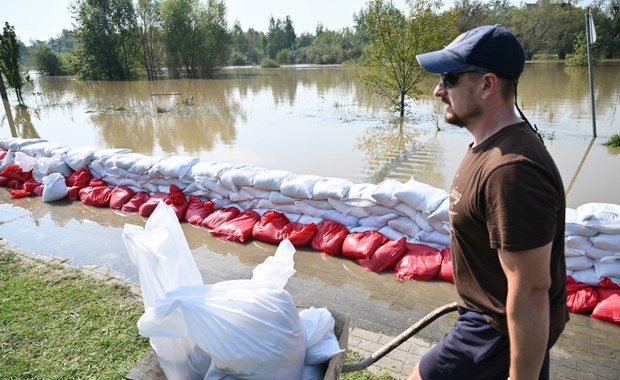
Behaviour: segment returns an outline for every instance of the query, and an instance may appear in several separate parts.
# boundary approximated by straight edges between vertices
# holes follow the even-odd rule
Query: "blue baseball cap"
[[[422,54],[416,56],[418,63],[425,69],[434,73],[441,73],[459,71],[471,66],[483,68],[503,78],[518,80],[525,66],[525,53],[521,44],[514,35],[503,26],[497,24],[481,26],[464,33],[459,36],[443,49]]]

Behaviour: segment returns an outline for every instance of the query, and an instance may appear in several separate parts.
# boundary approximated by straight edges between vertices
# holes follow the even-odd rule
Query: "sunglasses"
[[[467,71],[454,72],[440,73],[440,85],[446,89],[449,89],[453,87],[457,84],[460,77],[464,74],[470,73],[487,74],[489,71],[481,70],[465,70]]]

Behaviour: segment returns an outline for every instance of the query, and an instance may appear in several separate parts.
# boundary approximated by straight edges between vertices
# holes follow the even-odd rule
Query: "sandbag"
[[[290,223],[290,222],[284,213],[270,210],[263,214],[258,222],[253,226],[252,237],[256,240],[272,244],[278,244],[284,239],[283,232],[284,227]]]
[[[138,212],[140,206],[147,202],[150,196],[147,192],[143,191],[137,191],[132,197],[129,201],[122,206],[121,210],[125,212]]]
[[[240,214],[240,210],[233,206],[229,206],[214,211],[209,215],[202,220],[202,226],[206,228],[213,229],[217,228],[221,224],[231,220],[238,216]]]
[[[453,270],[452,263],[451,250],[449,246],[441,250],[442,260],[442,264],[440,269],[437,275],[437,278],[449,282],[454,283]]]
[[[139,205],[138,211],[139,215],[147,219],[153,212],[160,202],[161,202],[168,197],[168,194],[163,192],[159,192],[149,197],[149,199],[140,206]]]
[[[620,286],[612,281],[610,277],[605,277],[599,282],[597,288],[596,286],[596,291],[600,301],[604,300],[610,296],[615,294],[620,295]]]
[[[406,251],[400,259],[394,266],[393,271],[399,280],[413,280],[428,281],[435,278],[441,267],[442,261],[442,257],[441,252],[437,249],[423,244],[411,243],[406,243]]]
[[[123,206],[133,198],[135,192],[128,187],[123,185],[113,188],[111,193],[109,207],[115,210],[121,210]]]
[[[182,221],[188,206],[188,202],[185,195],[181,189],[174,185],[170,185],[170,189],[168,195],[164,200],[164,202],[172,207],[176,214],[179,221]]]
[[[620,295],[616,294],[612,294],[612,295],[601,301],[596,305],[592,312],[591,317],[592,318],[605,321],[616,324],[616,325],[620,325]]]
[[[349,233],[348,229],[343,225],[337,222],[329,220],[324,220],[317,225],[317,230],[311,242],[311,245],[314,249],[330,255],[340,255],[344,240]]]
[[[10,182],[12,180],[17,182],[22,183],[33,177],[32,176],[32,171],[23,172],[19,166],[15,164],[11,164],[6,167],[0,172],[0,176],[7,178]]]
[[[68,193],[68,189],[65,180],[64,176],[60,173],[51,173],[42,178],[42,182],[44,186],[42,194],[42,199],[45,203],[53,202],[64,199]]]
[[[569,311],[573,313],[588,313],[593,310],[599,301],[598,295],[595,289],[590,285],[580,282],[575,281],[571,276],[567,276],[566,286],[567,288],[567,306]]]
[[[344,239],[342,247],[342,255],[354,259],[367,259],[373,255],[377,249],[388,241],[387,238],[376,230],[369,230],[369,231],[349,233]]]
[[[317,231],[317,227],[315,223],[308,223],[306,224],[298,222],[291,222],[286,225],[282,231],[282,237],[289,240],[293,245],[295,247],[301,247],[309,245]]]
[[[213,202],[209,200],[204,201],[199,197],[195,195],[191,194],[189,195],[188,206],[184,218],[185,221],[193,225],[201,226],[203,219],[209,215],[213,212]]]
[[[375,272],[380,272],[386,270],[392,269],[406,251],[406,245],[407,243],[406,238],[404,236],[398,239],[389,241],[377,248],[373,255],[366,259],[358,259],[357,262],[366,269]]]
[[[91,173],[86,169],[80,169],[73,172],[66,177],[66,183],[69,188],[75,186],[81,188],[88,186],[90,182],[93,178]]]
[[[111,195],[112,189],[106,186],[100,186],[92,187],[88,186],[90,187],[85,187],[79,190],[79,197],[82,204],[90,206],[103,207],[108,207]]]
[[[234,242],[243,243],[249,239],[252,235],[252,231],[254,226],[261,218],[257,212],[253,210],[245,210],[236,217],[219,225],[211,231],[212,235],[220,239]]]

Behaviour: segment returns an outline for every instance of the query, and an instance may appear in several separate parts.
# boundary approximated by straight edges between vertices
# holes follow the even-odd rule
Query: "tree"
[[[163,32],[161,28],[161,15],[158,8],[159,4],[159,0],[138,0],[136,10],[139,41],[140,58],[149,80],[155,79],[161,74],[164,60],[164,43]]]
[[[434,0],[407,1],[409,9],[408,16],[403,15],[392,3],[381,0],[371,0],[366,10],[361,11],[358,20],[363,26],[369,40],[364,66],[360,71],[360,79],[370,90],[387,99],[390,105],[403,117],[406,109],[406,100],[420,95],[421,91],[417,86],[427,74],[417,63],[416,55],[425,52],[441,48],[457,34],[454,24],[453,13],[447,13],[441,16],[434,13],[441,7],[441,2]]]
[[[53,51],[51,47],[43,43],[39,43],[31,48],[31,53],[34,65],[38,71],[46,75],[52,76],[63,75],[66,73],[62,66],[62,62],[59,56]]]
[[[70,6],[77,25],[77,36],[80,46],[77,52],[80,56],[80,60],[82,64],[79,75],[89,79],[127,79],[135,74],[135,48],[137,41],[137,30],[135,13],[132,0],[78,0]]]
[[[294,49],[296,36],[292,22],[288,14],[284,20],[279,19],[275,20],[272,16],[269,20],[269,26],[266,38],[266,53],[271,58],[275,58],[279,51],[285,49]]]
[[[5,76],[8,87],[14,88],[19,104],[24,104],[22,96],[22,88],[30,79],[27,74],[25,75],[20,72],[19,58],[20,56],[20,45],[16,37],[15,29],[6,21],[1,35],[0,33],[0,74]],[[4,87],[4,83],[2,83],[2,87]]]
[[[566,62],[567,66],[574,67],[588,67],[588,57],[586,35],[586,31],[582,31],[575,36],[574,48],[574,52],[571,56],[567,57]],[[600,51],[598,43],[591,43],[591,57],[593,65],[597,64],[601,59],[602,52]]]
[[[471,0],[456,0],[453,9],[457,13],[455,22],[457,27],[461,33],[482,25],[488,24],[491,12],[488,5],[484,4],[477,0],[469,1]]]

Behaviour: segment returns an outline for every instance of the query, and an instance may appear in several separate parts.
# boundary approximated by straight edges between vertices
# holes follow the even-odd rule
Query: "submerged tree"
[[[407,98],[415,98],[422,93],[418,85],[427,73],[417,64],[416,55],[425,52],[441,48],[457,34],[452,18],[454,14],[445,14],[439,17],[435,12],[441,7],[441,2],[434,0],[407,1],[410,12],[405,17],[390,1],[378,0],[370,0],[367,9],[363,10],[356,17],[359,28],[365,31],[368,41],[364,65],[360,71],[360,79],[370,90],[387,99],[392,107],[403,117],[405,112]]]
[[[22,89],[25,84],[30,81],[30,78],[20,72],[19,58],[20,56],[20,46],[17,40],[14,28],[6,21],[1,35],[0,33],[0,74],[4,76],[8,86],[14,88],[19,104],[23,104]],[[4,88],[4,81],[2,85]]]
[[[164,41],[163,32],[161,27],[162,19],[159,10],[160,1],[156,0],[138,0],[136,9],[137,23],[139,30],[139,42],[140,58],[149,80],[154,79],[161,74],[164,60]]]

